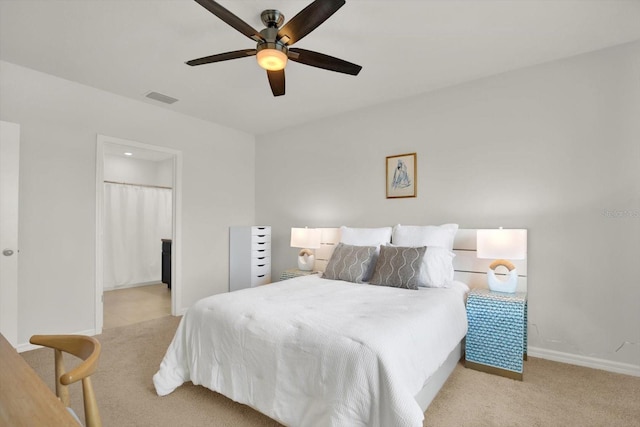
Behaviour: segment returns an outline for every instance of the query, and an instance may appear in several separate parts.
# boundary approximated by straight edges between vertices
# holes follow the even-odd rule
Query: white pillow
[[[374,228],[354,228],[342,226],[340,227],[341,237],[340,241],[345,244],[357,246],[376,246],[379,251],[379,246],[387,244],[391,242],[392,228],[390,227]]]
[[[398,224],[393,227],[392,240],[394,245],[403,246],[416,246],[441,247],[451,251],[453,250],[453,244],[458,228],[458,224],[446,224],[439,226],[405,226]]]
[[[454,277],[453,259],[456,255],[452,252],[454,240],[458,229],[458,224],[446,224],[439,226],[404,226],[397,224],[393,229],[392,241],[394,245],[403,246],[411,246],[416,247],[427,246],[427,250],[423,259],[423,263],[420,272],[419,286],[434,287],[448,287]]]
[[[424,256],[420,272],[419,286],[440,288],[441,287],[449,287],[453,279],[454,274],[453,263],[454,253],[444,248],[432,246],[428,246]]]

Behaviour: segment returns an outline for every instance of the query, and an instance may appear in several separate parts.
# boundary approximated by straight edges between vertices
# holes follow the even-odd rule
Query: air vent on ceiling
[[[154,100],[168,104],[172,104],[179,100],[177,99],[157,92],[150,92],[145,95],[147,98],[154,99]]]

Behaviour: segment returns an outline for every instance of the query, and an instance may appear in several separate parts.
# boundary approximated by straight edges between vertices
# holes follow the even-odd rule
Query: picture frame
[[[409,198],[416,197],[417,193],[417,153],[407,153],[398,155],[386,156],[386,198]]]

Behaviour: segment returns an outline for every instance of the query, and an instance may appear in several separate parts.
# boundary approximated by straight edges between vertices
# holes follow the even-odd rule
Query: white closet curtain
[[[104,289],[112,289],[161,280],[161,239],[172,237],[172,190],[139,186],[105,183],[104,254]]]

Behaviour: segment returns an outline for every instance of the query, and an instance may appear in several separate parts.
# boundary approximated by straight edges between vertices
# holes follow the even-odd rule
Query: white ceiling
[[[488,0],[399,1],[349,0],[335,15],[294,46],[335,56],[363,66],[360,75],[355,77],[289,62],[286,71],[287,94],[283,97],[273,98],[264,72],[251,57],[191,68],[183,63],[188,60],[217,53],[256,47],[255,43],[223,22],[192,0],[0,0],[0,59],[111,92],[255,134],[260,134],[336,114],[422,93],[503,72],[640,39],[640,1]],[[279,9],[289,20],[312,0],[217,0],[224,6],[258,30],[262,29],[260,11],[271,8]],[[143,97],[151,90],[180,99],[175,104],[167,105]]]
[[[171,153],[155,150],[146,149],[132,145],[123,145],[109,142],[103,145],[103,153],[106,155],[121,157],[126,158],[131,158],[139,160],[145,160],[155,162],[159,162],[167,160],[175,156]],[[131,153],[128,155],[124,153]]]

